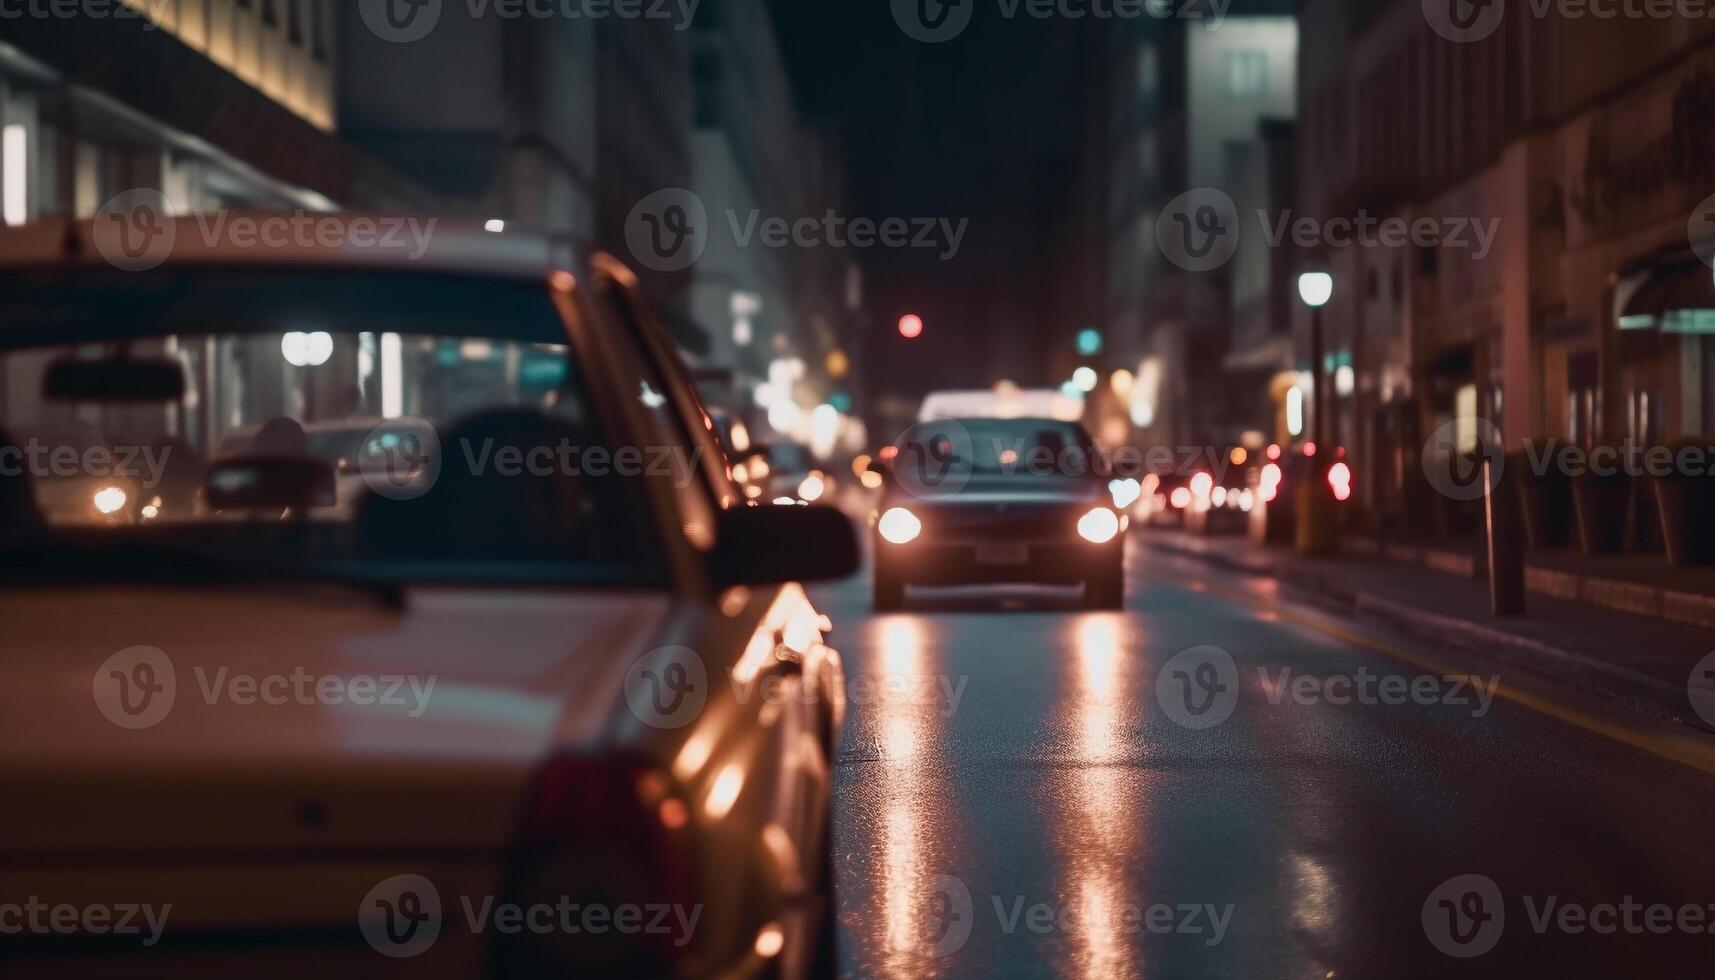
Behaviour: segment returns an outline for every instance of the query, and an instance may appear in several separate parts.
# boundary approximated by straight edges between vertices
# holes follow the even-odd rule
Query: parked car
[[[62,903],[171,907],[151,947],[83,934],[0,935],[6,975],[246,975],[255,969],[320,976],[832,976],[831,766],[845,711],[839,654],[824,642],[829,625],[798,583],[850,574],[858,561],[854,528],[836,509],[749,507],[728,478],[708,420],[626,267],[601,254],[578,262],[534,238],[441,228],[422,258],[347,248],[246,249],[205,244],[187,217],[170,259],[153,271],[119,272],[82,247],[89,223],[0,231],[0,375],[7,383],[0,430],[36,429],[46,418],[101,417],[111,432],[173,432],[208,456],[197,507],[145,522],[62,521],[27,466],[0,478],[0,712],[8,735],[0,743],[0,875],[6,894]],[[326,506],[340,465],[312,447],[324,430],[364,458],[355,469],[368,492],[352,508]],[[353,401],[418,440],[404,461],[352,434]],[[223,430],[280,417],[311,437],[305,450],[245,433],[216,454]],[[282,337],[313,325],[328,356],[311,365],[282,361]],[[600,929],[557,910],[603,910]],[[503,928],[506,908],[545,928]]]
[[[1087,607],[1117,609],[1124,599],[1124,552],[1128,517],[1116,508],[1090,435],[1079,424],[1051,419],[970,419],[938,419],[914,424],[898,439],[891,463],[877,463],[887,481],[873,519],[874,559],[873,600],[878,611],[900,608],[907,586],[1009,583],[1083,584]]]

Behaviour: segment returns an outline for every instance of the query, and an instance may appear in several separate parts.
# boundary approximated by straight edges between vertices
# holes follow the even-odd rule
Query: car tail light
[[[631,759],[566,755],[548,764],[540,773],[526,805],[508,861],[503,901],[529,910],[543,906],[553,909],[551,929],[528,928],[495,936],[490,951],[497,976],[611,975],[674,976],[702,944],[675,932],[696,910],[695,872],[687,830],[691,809],[665,771]],[[618,915],[635,906],[648,924],[656,909],[667,907],[666,929],[618,928]],[[591,909],[601,909],[598,925],[585,927]],[[569,929],[561,910],[576,905]]]
[[[1336,500],[1344,502],[1352,496],[1351,484],[1352,476],[1349,466],[1343,461],[1334,464],[1328,471],[1327,478]]]
[[[1271,462],[1265,466],[1261,472],[1258,489],[1258,494],[1264,503],[1272,502],[1277,498],[1281,481],[1284,473],[1278,463]]]

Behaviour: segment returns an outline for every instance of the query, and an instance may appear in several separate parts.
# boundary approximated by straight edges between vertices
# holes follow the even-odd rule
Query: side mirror
[[[843,578],[856,572],[860,564],[858,538],[852,522],[839,510],[829,507],[763,506],[733,508],[723,512],[718,525],[716,548],[711,556],[712,573],[719,586],[803,583]]]

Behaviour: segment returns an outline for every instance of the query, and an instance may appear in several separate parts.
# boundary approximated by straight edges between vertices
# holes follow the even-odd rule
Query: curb
[[[1289,583],[1281,574],[1280,565],[1269,559],[1247,562],[1186,547],[1167,541],[1144,541],[1147,548],[1243,574],[1275,580],[1289,591],[1318,595],[1350,608],[1355,613],[1377,619],[1419,635],[1431,632],[1443,639],[1451,635],[1464,649],[1491,656],[1578,691],[1620,703],[1658,719],[1707,732],[1715,731],[1696,717],[1685,717],[1684,690],[1656,677],[1570,651],[1533,638],[1443,614],[1430,612],[1365,592],[1343,588],[1314,573],[1305,573]],[[1617,690],[1615,682],[1632,690]]]

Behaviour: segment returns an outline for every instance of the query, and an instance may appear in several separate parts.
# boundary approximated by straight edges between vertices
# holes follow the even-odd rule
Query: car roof
[[[426,217],[353,212],[280,212],[232,210],[164,218],[160,228],[171,233],[159,267],[235,266],[269,268],[294,267],[376,269],[540,280],[557,269],[576,270],[576,253],[569,241],[529,231],[491,232],[473,222]],[[0,269],[27,267],[100,267],[106,264],[96,234],[95,220],[51,217],[0,230]],[[311,232],[294,232],[284,245],[267,245],[249,241],[246,221],[301,221]],[[324,237],[312,231],[328,220],[341,233]],[[354,243],[351,238],[374,238],[383,244]],[[236,235],[246,239],[245,245],[233,240]]]

